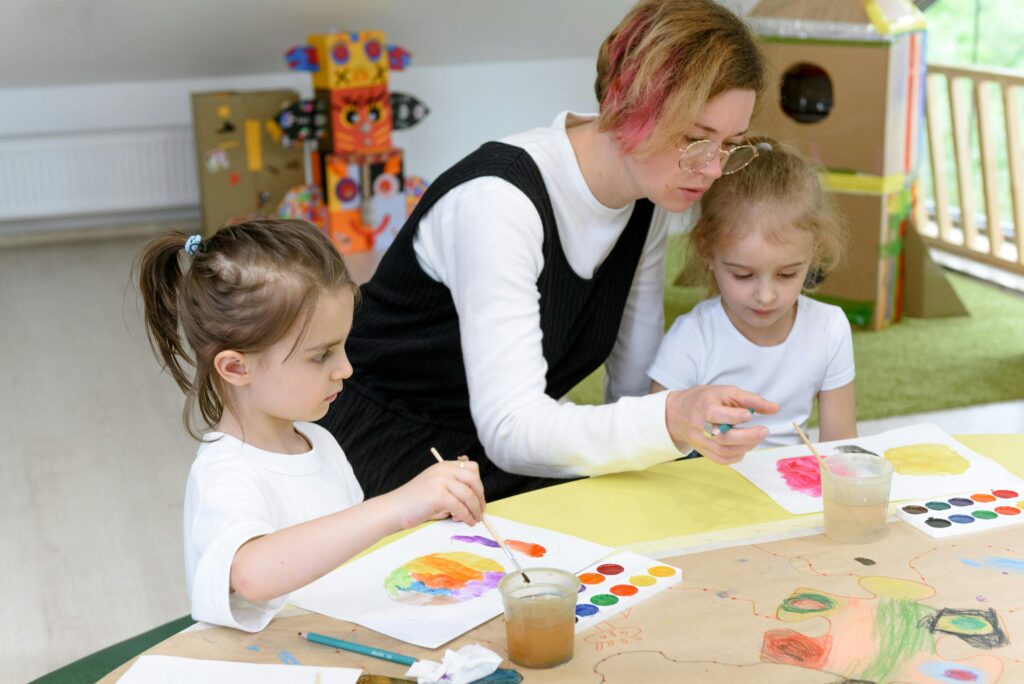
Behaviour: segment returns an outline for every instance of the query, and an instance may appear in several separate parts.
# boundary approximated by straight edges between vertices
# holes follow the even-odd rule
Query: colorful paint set
[[[678,568],[624,550],[598,562],[578,574],[581,585],[576,607],[576,634],[580,633],[597,624],[669,587],[679,583],[682,579],[682,571]]]
[[[901,504],[897,512],[900,518],[932,537],[940,538],[1024,522],[1024,497],[1019,488],[1004,488],[985,491],[972,491],[948,497],[936,497]]]

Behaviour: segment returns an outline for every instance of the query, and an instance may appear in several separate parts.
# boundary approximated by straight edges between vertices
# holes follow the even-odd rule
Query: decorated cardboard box
[[[280,203],[289,189],[304,182],[302,150],[281,146],[281,128],[275,123],[278,112],[298,100],[298,94],[290,90],[258,91],[201,92],[192,94],[191,99],[204,232],[208,235],[226,223],[253,217],[276,215]]]
[[[403,180],[403,158],[401,150],[394,149],[385,153],[368,155],[326,155],[326,175],[328,218],[327,233],[341,254],[373,249],[384,250],[390,245],[406,218],[406,198]]]

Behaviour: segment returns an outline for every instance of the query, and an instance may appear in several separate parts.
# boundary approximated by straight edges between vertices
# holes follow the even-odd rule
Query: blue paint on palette
[[[576,615],[580,617],[585,617],[590,616],[595,614],[600,611],[597,606],[590,604],[578,604],[575,609]]]
[[[301,664],[289,651],[285,650],[278,651],[278,656],[280,660],[283,664],[288,664],[299,665]]]
[[[976,520],[972,516],[958,514],[949,516],[949,520],[953,522],[958,523],[965,524],[972,523]]]

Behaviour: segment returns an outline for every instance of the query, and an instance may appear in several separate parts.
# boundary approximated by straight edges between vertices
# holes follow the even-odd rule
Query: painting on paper
[[[1022,482],[994,461],[971,450],[934,425],[922,424],[880,433],[872,436],[822,443],[815,448],[824,456],[842,453],[865,453],[892,461],[894,471],[890,498],[895,501],[954,493],[974,488],[982,489],[1000,484]],[[821,486],[818,459],[802,444],[748,453],[742,462],[731,466],[758,487],[789,512],[796,514],[822,511]]]
[[[365,626],[392,637],[427,648],[436,648],[502,612],[502,605],[497,585],[512,565],[497,543],[481,524],[471,528],[461,523],[443,521],[428,525],[351,562],[291,595],[288,602],[304,609]],[[610,548],[575,537],[495,517],[487,516],[524,568],[541,565],[577,572],[611,552]]]

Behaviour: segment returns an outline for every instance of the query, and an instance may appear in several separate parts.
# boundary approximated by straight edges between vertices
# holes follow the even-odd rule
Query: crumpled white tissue
[[[406,675],[416,677],[418,684],[435,684],[441,682],[445,684],[467,684],[489,675],[498,669],[502,661],[502,657],[496,653],[477,644],[471,644],[454,651],[447,649],[442,663],[426,660],[419,660],[410,667]]]

